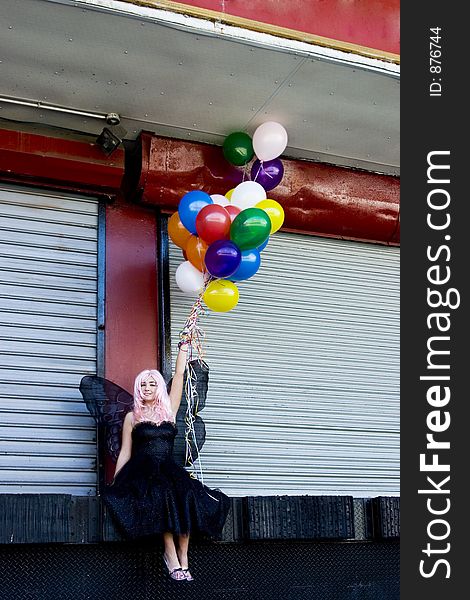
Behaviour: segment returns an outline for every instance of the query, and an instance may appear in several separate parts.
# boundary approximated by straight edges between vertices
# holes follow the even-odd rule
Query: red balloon
[[[217,240],[230,239],[231,217],[225,208],[216,204],[211,204],[203,207],[198,213],[196,219],[196,228],[198,236],[208,244],[210,244]]]
[[[225,206],[226,211],[229,213],[231,221],[232,223],[235,218],[241,211],[241,210],[242,209],[235,205],[229,205]]]

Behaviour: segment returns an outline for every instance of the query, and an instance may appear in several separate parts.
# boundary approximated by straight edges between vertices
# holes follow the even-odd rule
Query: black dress
[[[103,495],[107,506],[125,535],[131,539],[144,538],[167,532],[178,534],[197,534],[215,539],[220,536],[229,508],[229,498],[219,490],[211,490],[196,479],[193,479],[183,467],[176,464],[172,456],[174,441],[177,431],[176,426],[169,422],[164,422],[159,425],[145,421],[137,424],[132,431],[132,455],[129,461],[120,469],[112,485],[108,486]]]

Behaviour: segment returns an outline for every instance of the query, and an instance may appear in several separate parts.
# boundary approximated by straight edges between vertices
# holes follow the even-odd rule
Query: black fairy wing
[[[198,457],[206,438],[205,425],[198,413],[205,408],[209,377],[209,368],[204,361],[197,359],[188,362],[184,379],[182,400],[176,418],[176,424],[178,431],[175,441],[173,455],[175,461],[182,466],[191,466]],[[171,380],[168,387],[171,388]]]
[[[115,463],[116,462],[121,448],[122,430],[125,415],[133,408],[133,397],[124,389],[110,381],[101,377],[95,376],[84,376],[81,381],[79,388],[89,411],[96,421],[98,425],[103,427],[105,436],[107,453]]]

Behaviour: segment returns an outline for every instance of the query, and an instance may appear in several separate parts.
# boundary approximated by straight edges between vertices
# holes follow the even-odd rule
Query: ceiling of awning
[[[180,14],[174,21],[168,13],[112,0],[2,0],[0,11],[2,34],[0,38],[0,95],[7,99],[25,100],[101,114],[116,112],[120,114],[127,139],[134,139],[142,129],[171,137],[218,144],[232,131],[245,130],[252,134],[258,125],[267,120],[279,121],[288,130],[289,140],[286,156],[353,167],[390,174],[399,174],[399,67],[338,52],[332,53],[302,43],[276,42],[273,36],[233,30]],[[0,123],[34,123],[99,135],[104,125],[102,120],[0,101]]]

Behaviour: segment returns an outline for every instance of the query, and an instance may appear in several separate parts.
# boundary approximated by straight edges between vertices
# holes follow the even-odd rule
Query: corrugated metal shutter
[[[94,424],[80,396],[78,385],[82,375],[96,373],[97,257],[97,232],[98,202],[94,199],[59,196],[9,189],[0,192],[0,493],[66,493],[84,495],[96,493],[96,449]]]
[[[206,422],[207,439],[201,455],[205,483],[222,489],[231,495],[332,494],[363,496],[399,494],[399,250],[395,248],[276,232],[263,253],[261,268],[253,278],[240,284],[240,302],[230,313],[208,312],[201,322],[207,336],[207,361],[210,367],[210,381],[207,406],[201,415]],[[170,265],[173,352],[180,331],[192,304],[191,298],[181,293],[174,281],[175,270],[182,260],[181,252],[171,244]]]

